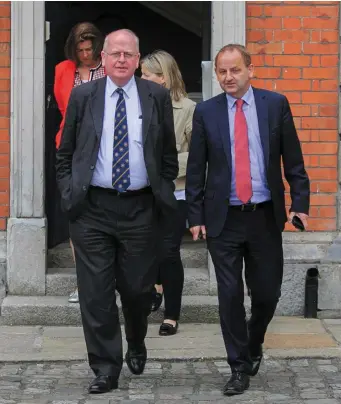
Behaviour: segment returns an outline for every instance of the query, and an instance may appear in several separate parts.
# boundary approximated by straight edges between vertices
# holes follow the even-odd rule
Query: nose
[[[118,58],[119,62],[124,63],[125,61],[125,59],[124,52],[121,52],[120,55],[119,60]]]
[[[232,76],[228,71],[226,74],[226,79],[227,81],[231,81],[232,80]]]

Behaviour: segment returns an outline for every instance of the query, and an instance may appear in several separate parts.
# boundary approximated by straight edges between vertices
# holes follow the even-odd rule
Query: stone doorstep
[[[53,327],[1,326],[0,331],[0,361],[50,361],[73,360],[86,360],[86,352],[82,327]],[[274,317],[265,339],[264,348],[265,358],[300,358],[304,357],[325,358],[341,357],[341,349],[333,337],[332,327],[326,330],[320,320],[285,317]],[[182,360],[225,359],[226,354],[219,324],[206,324],[190,323],[180,325],[178,334],[172,337],[158,337],[159,324],[150,324],[146,341],[149,358],[153,360]],[[124,328],[122,327],[124,350],[127,348],[124,336]],[[331,325],[341,327],[341,323]]]
[[[81,324],[79,305],[67,302],[67,296],[18,296],[8,295],[3,301],[1,307],[1,324],[8,325],[51,325],[49,326],[71,325],[76,326]],[[219,323],[218,305],[217,296],[197,296],[183,296],[182,302],[181,323],[195,322],[208,323]],[[150,323],[161,323],[163,316],[162,308],[158,312],[152,313],[149,317]],[[121,321],[122,317],[120,299],[117,299]]]
[[[70,292],[72,292],[76,286],[76,277],[75,268],[49,268],[47,272],[46,281],[46,295],[51,296],[68,296]],[[185,268],[184,273],[185,275],[183,296],[194,295],[209,295],[210,293],[208,268]]]

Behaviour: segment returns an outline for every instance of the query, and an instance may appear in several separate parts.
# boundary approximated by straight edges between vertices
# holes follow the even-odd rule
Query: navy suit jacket
[[[193,128],[187,168],[186,185],[186,199],[188,203],[188,218],[190,227],[198,225],[205,225],[208,237],[218,237],[222,230],[226,219],[229,202],[231,183],[231,150],[228,113],[226,96],[225,92],[196,106],[193,118]],[[273,203],[276,222],[279,228],[283,231],[287,218],[285,206],[284,189],[281,167],[282,159],[285,178],[289,183],[292,203],[290,211],[309,214],[310,189],[309,180],[305,168],[300,144],[287,98],[280,94],[265,90],[253,88],[258,118],[259,129],[265,162],[266,175]]]

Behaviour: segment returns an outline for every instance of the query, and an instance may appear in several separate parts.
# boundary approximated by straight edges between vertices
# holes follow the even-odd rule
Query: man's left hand
[[[288,222],[291,223],[294,216],[298,216],[301,220],[304,226],[305,230],[307,230],[308,226],[308,221],[307,223],[308,216],[307,214],[295,212],[291,212],[289,215]]]

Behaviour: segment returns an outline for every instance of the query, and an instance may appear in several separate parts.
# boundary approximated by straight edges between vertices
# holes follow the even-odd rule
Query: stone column
[[[211,4],[212,9],[211,34],[211,60],[214,61],[216,55],[221,48],[229,43],[236,43],[245,45],[246,30],[245,26],[246,22],[246,18],[245,1],[212,1]],[[216,294],[216,278],[214,268],[211,257],[209,255],[208,263],[210,282],[210,294]],[[212,75],[212,96],[219,94],[222,90],[217,82],[214,71],[214,66],[213,64]]]
[[[212,14],[211,37],[211,60],[214,61],[215,56],[222,47],[230,43],[235,43],[245,45],[246,31],[246,16],[245,1],[212,1],[212,9],[211,16]],[[219,94],[221,90],[213,71],[213,96]]]
[[[11,6],[11,119],[11,129],[10,216],[7,229],[7,274],[8,290],[10,294],[27,295],[45,295],[46,249],[46,220],[44,210],[44,116],[45,112],[44,103],[44,82],[45,72],[44,68],[45,48],[45,20],[44,1],[12,1]]]

